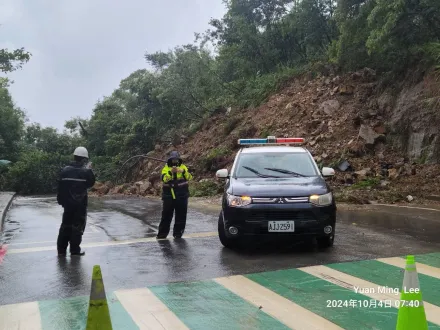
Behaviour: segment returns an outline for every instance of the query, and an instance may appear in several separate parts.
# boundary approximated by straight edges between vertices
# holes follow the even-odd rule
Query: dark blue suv
[[[289,144],[289,139],[277,139],[272,136],[267,139],[253,139],[239,140],[239,144],[259,144],[264,146],[243,147],[237,154],[230,174],[227,169],[218,170],[215,176],[226,180],[221,211],[218,222],[218,232],[220,241],[227,248],[237,248],[242,238],[248,236],[289,236],[293,238],[300,236],[316,237],[319,247],[331,247],[334,243],[336,216],[336,206],[331,189],[324,178],[335,174],[334,169],[324,167],[321,172],[310,152],[303,147],[284,146],[280,144]]]

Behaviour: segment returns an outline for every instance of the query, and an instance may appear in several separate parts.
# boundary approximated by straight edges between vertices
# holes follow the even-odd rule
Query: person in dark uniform
[[[88,189],[94,186],[95,182],[95,176],[91,168],[91,163],[88,162],[89,158],[87,149],[83,147],[77,147],[74,152],[74,161],[69,165],[62,169],[59,180],[58,187],[57,201],[64,209],[62,221],[59,231],[57,242],[58,256],[66,256],[67,247],[70,242],[70,251],[71,255],[78,255],[82,256],[86,253],[81,251],[80,245],[82,241],[82,236],[86,227],[88,198]]]
[[[184,164],[177,151],[172,151],[166,164],[162,170],[162,176],[163,186],[162,197],[163,203],[162,216],[157,237],[157,239],[163,239],[167,237],[169,233],[172,219],[175,211],[175,221],[173,231],[174,238],[181,238],[184,232],[186,224],[187,212],[189,193],[188,181],[192,180],[193,176],[192,175]]]

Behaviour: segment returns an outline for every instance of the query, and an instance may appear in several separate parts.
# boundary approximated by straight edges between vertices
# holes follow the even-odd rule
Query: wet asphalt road
[[[6,256],[0,267],[0,305],[51,299],[57,299],[89,294],[93,266],[99,264],[103,273],[106,291],[135,288],[178,281],[209,279],[216,277],[350,261],[439,251],[440,247],[438,211],[385,208],[382,213],[354,212],[340,212],[336,229],[335,246],[330,250],[319,251],[313,244],[277,245],[270,242],[239,252],[224,249],[218,239],[216,231],[218,214],[216,210],[189,210],[185,239],[178,241],[172,239],[160,241],[155,240],[161,212],[161,201],[142,199],[119,199],[91,200],[88,217],[88,223],[82,246],[87,256],[59,259],[56,252],[56,239],[63,211],[52,197],[28,198],[20,197],[15,199],[8,214],[1,239],[8,249]]]

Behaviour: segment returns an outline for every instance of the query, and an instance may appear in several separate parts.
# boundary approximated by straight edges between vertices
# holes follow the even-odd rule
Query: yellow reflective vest
[[[187,167],[183,164],[175,167],[182,169],[182,173],[172,173],[172,167],[165,165],[162,170],[161,176],[163,184],[162,199],[175,199],[188,198],[189,194],[188,181],[192,180],[193,178],[192,174],[189,172]]]

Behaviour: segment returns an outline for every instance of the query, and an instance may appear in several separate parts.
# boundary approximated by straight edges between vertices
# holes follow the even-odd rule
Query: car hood
[[[324,194],[329,192],[329,188],[323,178],[319,177],[302,177],[296,178],[259,178],[239,179],[231,178],[229,193],[236,195],[243,195],[255,197],[299,197],[308,196],[314,194]]]

